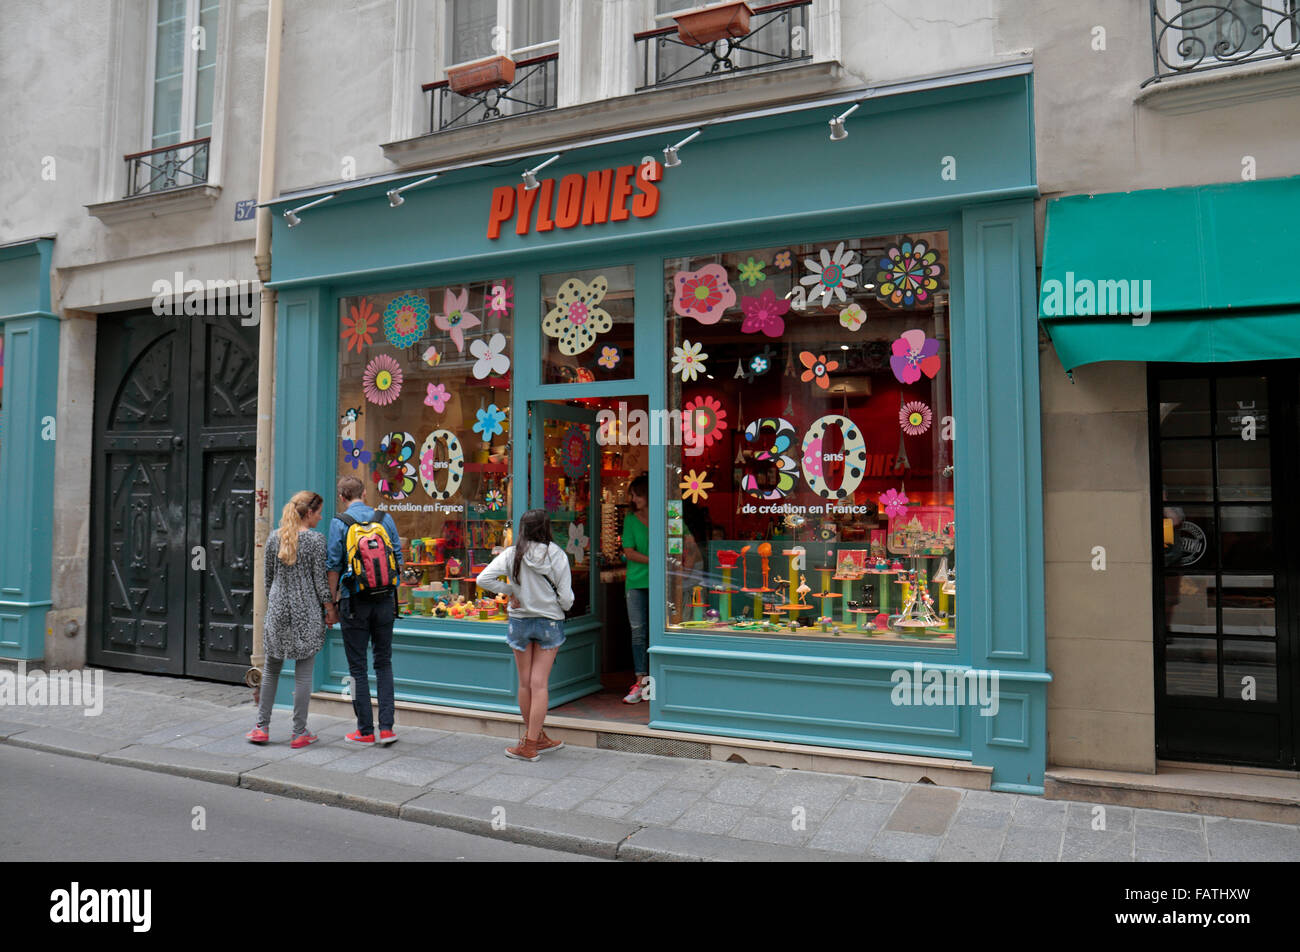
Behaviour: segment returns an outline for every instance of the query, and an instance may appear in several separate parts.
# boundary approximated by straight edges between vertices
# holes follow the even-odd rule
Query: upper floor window
[[[1300,0],[1151,0],[1153,58],[1155,73],[1144,85],[1167,76],[1280,57],[1289,58],[1300,51]]]
[[[447,0],[447,44],[445,64],[454,65],[494,55],[505,55],[518,59],[554,51],[558,45],[560,26],[560,0]]]

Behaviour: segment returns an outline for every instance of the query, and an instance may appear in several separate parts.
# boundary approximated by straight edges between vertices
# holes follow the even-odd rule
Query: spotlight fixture
[[[293,209],[287,210],[283,213],[289,228],[293,228],[302,222],[297,213],[321,204],[334,198],[336,194],[333,193]]]
[[[830,132],[830,141],[839,141],[845,139],[848,135],[845,125],[845,120],[860,107],[861,103],[854,103],[850,108],[838,116],[829,120]]]
[[[524,182],[525,189],[530,191],[539,188],[539,183],[535,175],[540,171],[560,158],[560,154],[556,154],[542,163],[532,169],[525,171],[521,176]]]
[[[697,130],[673,146],[666,147],[663,151],[665,157],[663,165],[668,168],[676,167],[682,164],[682,160],[678,157],[678,150],[699,136],[702,130]]]
[[[390,207],[396,208],[403,204],[405,200],[401,193],[433,181],[438,178],[440,173],[435,173],[427,177],[401,187],[388,190],[386,194],[389,201]]]

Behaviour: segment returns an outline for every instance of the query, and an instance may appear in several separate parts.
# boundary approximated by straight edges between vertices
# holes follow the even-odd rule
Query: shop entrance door
[[[1299,422],[1300,376],[1294,363],[1153,367],[1150,384],[1155,570],[1155,642],[1157,755],[1161,758],[1285,768],[1296,767],[1297,709],[1298,607],[1300,593],[1300,505],[1294,488],[1300,484]]]
[[[88,656],[91,663],[154,673],[184,674],[233,682],[242,681],[251,655],[254,503],[258,349],[257,328],[243,326],[237,317],[164,317],[145,313],[100,317],[97,335]]]
[[[535,402],[530,405],[530,508],[544,508],[550,513],[553,539],[569,556],[575,601],[567,616],[567,625],[594,622],[600,618],[599,572],[596,566],[597,545],[591,540],[598,538],[600,488],[596,438],[598,417],[594,411],[565,404]]]

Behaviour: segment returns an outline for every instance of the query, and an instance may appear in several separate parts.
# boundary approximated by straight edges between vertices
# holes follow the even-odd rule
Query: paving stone
[[[578,812],[603,817],[615,819],[624,817],[633,809],[634,805],[595,799],[590,799],[573,808]]]
[[[627,772],[626,766],[621,762],[594,758],[577,763],[572,771],[572,775],[592,779],[611,781]]]
[[[549,787],[553,781],[542,777],[530,777],[498,772],[464,791],[467,795],[489,799],[521,803],[536,795]]]
[[[532,797],[527,802],[531,805],[561,810],[568,810],[591,797],[607,783],[603,780],[571,776],[553,781],[549,787]]]
[[[807,829],[795,829],[791,819],[749,814],[744,816],[728,835],[735,838],[792,846],[804,846],[812,836]]]
[[[360,748],[345,744],[340,747],[346,751],[345,755],[329,763],[329,769],[345,773],[361,774],[368,770],[397,756],[395,752],[385,748]]]
[[[336,744],[327,743],[323,737],[322,741],[293,753],[293,762],[319,766],[332,763],[346,756],[351,752],[347,749]]]
[[[1004,835],[1001,830],[985,827],[959,827],[954,824],[943,841],[935,860],[942,862],[991,862],[996,860],[1003,844]]]
[[[700,791],[665,788],[655,793],[628,815],[628,819],[649,824],[665,826],[678,819],[687,808],[700,799]]]
[[[1059,830],[1064,828],[1067,814],[1066,802],[1060,801],[1049,801],[1028,797],[1018,797],[1011,825],[1017,828],[1027,828]]]
[[[1104,832],[1131,832],[1134,827],[1134,809],[1130,807],[1074,802],[1069,802],[1067,812],[1067,827],[1071,828],[1092,829],[1095,819],[1099,818],[1104,821]],[[1094,813],[1100,805],[1105,812],[1101,814]]]
[[[1205,834],[1197,830],[1178,829],[1166,827],[1142,827],[1140,819],[1135,834],[1136,848],[1143,851],[1157,851],[1184,854],[1190,856],[1206,856],[1207,850]]]
[[[896,806],[886,826],[888,831],[933,836],[941,836],[945,833],[961,799],[961,794],[957,790],[928,785],[914,785]]]
[[[1296,862],[1300,857],[1300,831],[1293,827],[1240,819],[1205,818],[1205,827],[1210,859],[1217,861],[1271,861]]]
[[[511,744],[509,739],[482,735],[460,734],[451,734],[421,748],[423,754],[437,760],[466,763],[473,763],[490,756],[501,757],[504,749]]]
[[[660,773],[642,770],[633,770],[615,779],[600,791],[598,799],[622,803],[639,803],[664,786],[668,779]]]
[[[203,781],[234,786],[239,785],[241,773],[265,765],[266,759],[221,756],[194,750],[179,750],[155,746],[137,745],[118,751],[104,754],[99,758],[102,762],[175,775],[190,777]]]
[[[1061,861],[1082,862],[1129,862],[1133,861],[1134,841],[1132,832],[1107,832],[1076,828],[1066,828],[1060,856]]]
[[[1137,829],[1157,827],[1193,831],[1201,831],[1203,827],[1203,817],[1196,815],[1146,809],[1139,809],[1134,812]]]
[[[569,756],[568,747],[540,755],[540,760],[534,762],[520,761],[505,757],[503,752],[499,754],[503,763],[501,771],[505,773],[559,780],[572,774],[581,762],[573,759]],[[502,750],[509,745],[508,741],[502,745]]]
[[[486,764],[479,763],[464,765],[459,769],[434,780],[429,786],[437,790],[460,793],[482,782],[499,771],[497,764]]]
[[[193,737],[180,737],[160,745],[167,748],[182,749],[192,749],[200,746],[203,740]]]
[[[1065,829],[1056,830],[1045,827],[1017,827],[1013,826],[1006,831],[998,858],[1001,861],[1026,862],[1056,862],[1059,858]]]
[[[274,762],[286,758],[293,752],[286,740],[254,746],[241,736],[213,741],[195,748],[200,751],[215,754],[226,754],[238,756],[255,756],[262,760]]]
[[[930,861],[935,858],[942,842],[942,837],[910,833],[883,830],[874,837],[869,849],[878,858],[906,861]]]
[[[966,807],[963,800],[963,804],[956,812],[951,823],[951,828],[961,828],[999,831],[1007,829],[1011,825],[1012,815],[1009,811],[990,810],[977,807]]]
[[[872,841],[884,826],[894,808],[894,804],[886,803],[844,800],[837,804],[825,819],[820,822],[808,845],[814,848],[859,854],[867,851]]]
[[[1207,857],[1187,854],[1138,849],[1135,853],[1135,862],[1175,862],[1179,863],[1194,862],[1207,862]]]
[[[353,809],[390,816],[398,816],[402,804],[423,794],[423,788],[374,778],[343,774],[327,768],[298,764],[272,763],[244,773],[240,780],[240,786],[263,792],[309,800],[330,805],[341,805]]]
[[[859,778],[850,778],[850,783],[844,793],[844,799],[854,799],[887,802],[899,802],[911,786],[906,783],[876,778]]]
[[[704,792],[712,788],[738,766],[717,762],[702,762],[696,761],[688,764],[673,778],[673,787]]]
[[[861,859],[842,853],[835,853],[762,843],[756,841],[655,827],[646,827],[637,831],[619,844],[617,856],[620,860],[637,861],[704,861],[776,863],[781,862],[840,862]]]
[[[750,812],[742,807],[701,799],[686,809],[680,817],[672,823],[671,828],[681,830],[722,835],[728,834]]]
[[[706,793],[707,798],[716,802],[745,806],[752,805],[762,797],[770,788],[770,781],[763,777],[737,775],[722,778],[719,783]]]
[[[459,768],[456,764],[436,762],[422,758],[398,756],[364,772],[366,776],[420,786],[424,786],[439,778]]]

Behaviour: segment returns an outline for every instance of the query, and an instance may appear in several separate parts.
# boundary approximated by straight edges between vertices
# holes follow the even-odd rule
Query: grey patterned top
[[[269,657],[298,660],[311,657],[323,647],[325,635],[324,604],[330,600],[326,569],[327,548],[325,539],[319,532],[300,529],[297,560],[293,566],[286,566],[278,559],[279,533],[277,529],[269,535],[265,548],[265,573],[268,596],[264,633],[264,650]]]

